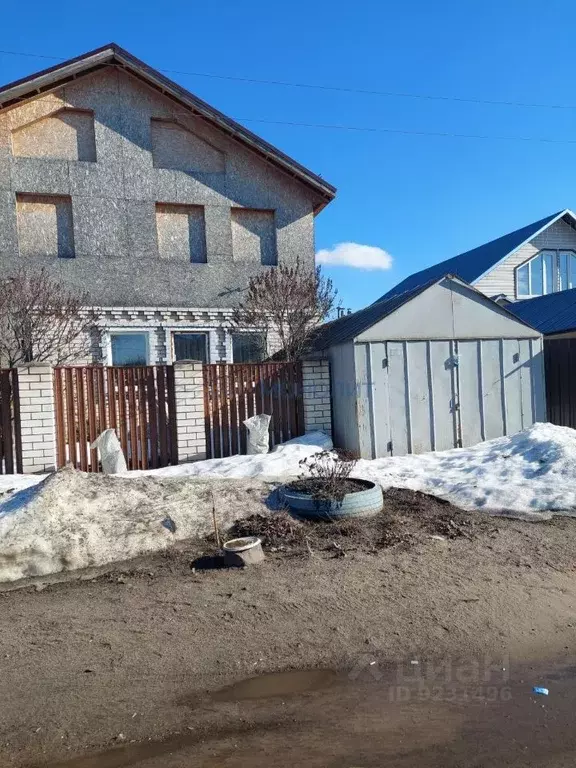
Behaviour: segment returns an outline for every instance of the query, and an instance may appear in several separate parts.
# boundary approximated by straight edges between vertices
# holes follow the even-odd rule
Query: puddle
[[[38,765],[33,768],[127,768],[131,766],[139,766],[154,757],[161,757],[175,751],[180,751],[193,744],[197,741],[197,737],[191,734],[187,736],[183,735],[159,741],[149,741],[117,747],[90,755],[82,756],[65,761],[56,762],[42,767]]]
[[[407,664],[402,667],[383,666],[369,659],[347,675],[324,669],[284,672],[246,679],[219,691],[190,712],[192,725],[201,720],[209,728],[200,735],[190,732],[164,739],[123,745],[110,750],[41,766],[46,768],[234,768],[292,768],[296,765],[308,768],[448,768],[483,768],[495,766],[514,768],[572,768],[576,763],[576,732],[573,722],[576,700],[576,667],[568,665],[527,665],[477,664],[473,661]],[[534,695],[533,686],[549,688],[549,696]]]
[[[340,677],[337,672],[327,669],[310,669],[308,670],[295,670],[266,674],[246,679],[213,693],[212,700],[217,701],[240,701],[244,700],[287,696],[309,692],[329,687]]]

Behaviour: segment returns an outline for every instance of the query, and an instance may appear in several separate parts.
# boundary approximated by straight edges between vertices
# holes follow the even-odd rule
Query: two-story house
[[[99,308],[100,320],[93,334],[93,361],[111,364],[150,364],[183,359],[236,362],[250,360],[260,346],[253,333],[232,331],[230,317],[251,276],[280,264],[314,265],[314,218],[335,196],[335,188],[274,147],[117,46],[112,44],[0,88],[0,273],[5,275],[20,264],[47,268],[67,285],[89,293],[90,305]]]
[[[475,248],[410,275],[379,299],[381,301],[411,290],[449,274],[458,276],[489,297],[503,303],[521,301],[576,288],[576,216],[570,210],[566,209]]]

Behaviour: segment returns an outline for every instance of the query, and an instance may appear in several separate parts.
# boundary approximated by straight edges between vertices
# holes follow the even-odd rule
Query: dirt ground
[[[268,518],[248,518],[237,533],[268,531],[266,562],[244,570],[219,568],[206,543],[191,542],[174,551],[133,561],[95,578],[0,593],[0,766],[41,766],[96,749],[193,730],[197,734],[224,725],[227,707],[200,706],[214,690],[259,673],[298,668],[326,668],[353,671],[371,662],[434,658],[473,659],[488,653],[515,662],[567,656],[576,645],[576,522],[565,518],[537,524],[463,513],[439,501],[405,491],[387,492],[384,514],[370,523],[295,527],[281,533],[289,521],[278,516],[271,531]]]

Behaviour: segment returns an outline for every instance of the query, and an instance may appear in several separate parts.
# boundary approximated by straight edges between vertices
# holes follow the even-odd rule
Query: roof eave
[[[171,96],[189,108],[193,113],[213,124],[234,139],[246,145],[301,183],[312,189],[320,198],[314,207],[315,215],[335,198],[336,188],[243,126],[222,113],[115,44],[109,44],[98,49],[7,85],[0,90],[0,110],[55,89],[80,76],[84,76],[105,66],[119,66],[157,88],[165,95]]]

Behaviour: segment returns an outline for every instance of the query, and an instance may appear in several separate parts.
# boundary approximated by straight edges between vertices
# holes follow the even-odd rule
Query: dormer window
[[[516,269],[516,295],[517,299],[539,296],[576,287],[576,253],[572,251],[545,250]]]

